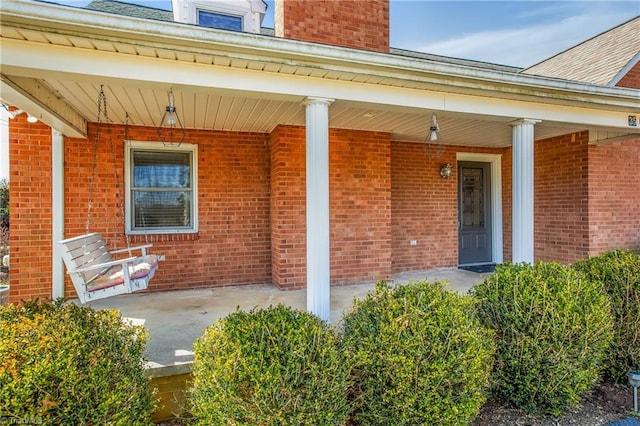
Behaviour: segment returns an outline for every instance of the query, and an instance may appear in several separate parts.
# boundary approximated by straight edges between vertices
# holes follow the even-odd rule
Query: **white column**
[[[513,127],[513,167],[512,172],[513,190],[513,206],[512,243],[513,249],[512,263],[534,263],[534,125],[540,120],[523,119],[510,123]]]
[[[328,322],[330,318],[330,249],[329,226],[329,115],[329,106],[333,100],[321,98],[307,98],[304,104],[306,108],[306,214],[307,236],[307,310]]]
[[[53,255],[52,260],[52,299],[64,297],[64,283],[65,271],[61,253],[57,242],[64,239],[64,136],[58,131],[52,128],[52,245],[53,243],[52,251]]]

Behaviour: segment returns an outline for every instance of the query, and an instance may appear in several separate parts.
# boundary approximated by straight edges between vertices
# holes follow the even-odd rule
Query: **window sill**
[[[141,243],[164,242],[187,241],[194,241],[199,239],[199,232],[193,232],[191,233],[174,233],[152,234],[130,234],[129,237],[130,242],[135,243]]]

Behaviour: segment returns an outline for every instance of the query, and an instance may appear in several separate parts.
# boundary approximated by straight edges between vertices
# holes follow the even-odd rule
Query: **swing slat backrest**
[[[84,304],[88,301],[146,289],[158,266],[158,256],[146,255],[146,250],[151,244],[110,251],[101,235],[97,232],[60,241],[61,253],[69,275],[73,283],[80,302]],[[113,259],[112,254],[126,253],[130,256],[122,259]],[[142,256],[136,257],[132,256],[132,251],[140,251]]]
[[[109,262],[112,260],[111,255],[102,236],[98,232],[89,234],[65,240],[64,243],[63,258],[69,269],[78,269],[93,265]],[[81,273],[82,278],[85,283],[90,281],[100,274],[101,270],[88,270]]]

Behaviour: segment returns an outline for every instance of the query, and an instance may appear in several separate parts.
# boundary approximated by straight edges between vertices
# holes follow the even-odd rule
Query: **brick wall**
[[[188,130],[185,143],[198,144],[199,230],[198,234],[174,234],[131,237],[132,245],[148,241],[154,244],[151,252],[167,256],[149,286],[151,291],[237,284],[271,283],[270,221],[270,160],[267,134]],[[111,245],[116,238],[118,246],[126,245],[123,232],[122,212],[116,197],[118,185],[122,185],[124,154],[124,127],[119,125],[103,126],[100,132],[98,162],[89,231],[101,232]],[[96,131],[96,124],[90,124],[88,139],[65,139],[65,232],[68,237],[85,233],[93,150]],[[131,127],[129,139],[141,141],[156,141],[156,128]],[[118,183],[115,178],[110,145],[112,141],[115,149]],[[73,294],[71,283],[67,282],[66,294]]]
[[[389,52],[389,0],[275,0],[275,36],[299,40],[381,52]]]
[[[513,244],[512,246],[513,210],[513,157],[512,147],[504,148],[502,159],[502,173],[503,211],[503,260],[506,262],[512,260]]]
[[[271,230],[272,272],[273,284],[280,288],[293,289],[306,287],[306,197],[305,128],[298,126],[278,126],[271,134]]]
[[[453,267],[458,265],[458,200],[456,156],[457,152],[472,153],[503,154],[504,149],[451,146],[447,146],[440,158],[432,159],[425,155],[422,144],[410,142],[394,142],[392,144],[392,200],[393,272],[427,269],[437,267]],[[502,165],[503,187],[503,213],[504,233],[507,229],[510,235],[511,225],[505,222],[510,219],[510,207],[505,204],[510,201],[510,186],[511,176],[510,159],[503,155]],[[440,168],[447,163],[454,165],[451,179],[443,179],[440,175]],[[410,240],[416,240],[418,245],[410,246]]]
[[[391,275],[392,244],[391,239],[391,142],[389,133],[355,131],[330,129],[330,217],[331,279],[332,283],[350,283],[367,280],[390,279]]]
[[[382,133],[329,129],[329,139],[331,284],[341,284],[390,277],[391,263],[390,139],[388,133]],[[306,156],[305,127],[279,126],[272,132],[271,147],[272,175],[272,256],[274,284],[281,288],[304,288],[306,284]]]
[[[392,142],[392,190],[393,272],[416,270],[438,267],[450,267],[458,265],[457,202],[457,172],[455,166],[451,179],[443,179],[439,173],[441,166],[446,163],[456,164],[456,147],[448,147],[439,159],[430,159],[424,153],[422,144],[406,142]],[[417,245],[411,247],[410,240],[417,240]]]
[[[590,240],[589,255],[596,255],[610,249],[621,248],[640,248],[640,180],[638,172],[638,162],[640,158],[640,138],[628,141],[605,145],[588,145],[589,163],[589,199],[588,203]]]
[[[154,399],[156,403],[156,408],[150,417],[153,422],[169,421],[176,418],[188,417],[188,412],[189,402],[187,394],[193,383],[193,375],[189,372],[180,372],[187,369],[180,366],[169,366],[157,370],[168,370],[169,372],[165,375],[154,376],[155,370],[147,370],[150,374],[149,383],[150,387],[154,390]],[[171,370],[178,370],[175,374],[171,374]]]
[[[587,204],[588,192],[588,131],[560,136],[535,142],[534,155],[535,182],[534,213],[535,218],[534,227],[535,242],[534,257],[536,261],[555,261],[570,263],[585,257],[589,250],[588,208]]]
[[[635,64],[635,65],[615,86],[622,87],[640,89],[640,62]]]
[[[52,134],[50,128],[41,122],[28,123],[26,114],[20,114],[14,119],[9,120],[9,155],[11,160],[9,172],[10,188],[10,253],[11,265],[9,302],[14,303],[34,298],[46,298],[51,296],[52,268],[51,264],[52,254],[52,195],[51,154]]]

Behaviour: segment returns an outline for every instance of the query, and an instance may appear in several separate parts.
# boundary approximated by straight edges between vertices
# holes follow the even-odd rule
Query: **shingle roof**
[[[172,12],[124,2],[116,0],[94,0],[85,8],[93,10],[115,14],[141,18],[170,21],[173,20]],[[390,47],[390,53],[395,55],[455,64],[509,72],[518,72],[523,68],[488,63],[484,62],[449,57]],[[274,36],[274,29],[262,27],[261,34],[265,35]]]
[[[170,11],[144,6],[113,0],[94,0],[85,7],[87,9],[110,13],[120,15],[149,19],[167,21],[173,21],[173,13]]]
[[[419,59],[435,61],[459,65],[469,66],[479,68],[489,69],[495,71],[512,72],[516,73],[522,70],[520,67],[508,66],[473,60],[457,58],[420,52],[390,47],[390,54],[397,55]]]
[[[637,61],[640,50],[640,16],[639,16],[612,29],[602,33],[573,47],[522,71],[522,73],[584,82],[602,85],[609,85],[619,72],[632,61]]]

